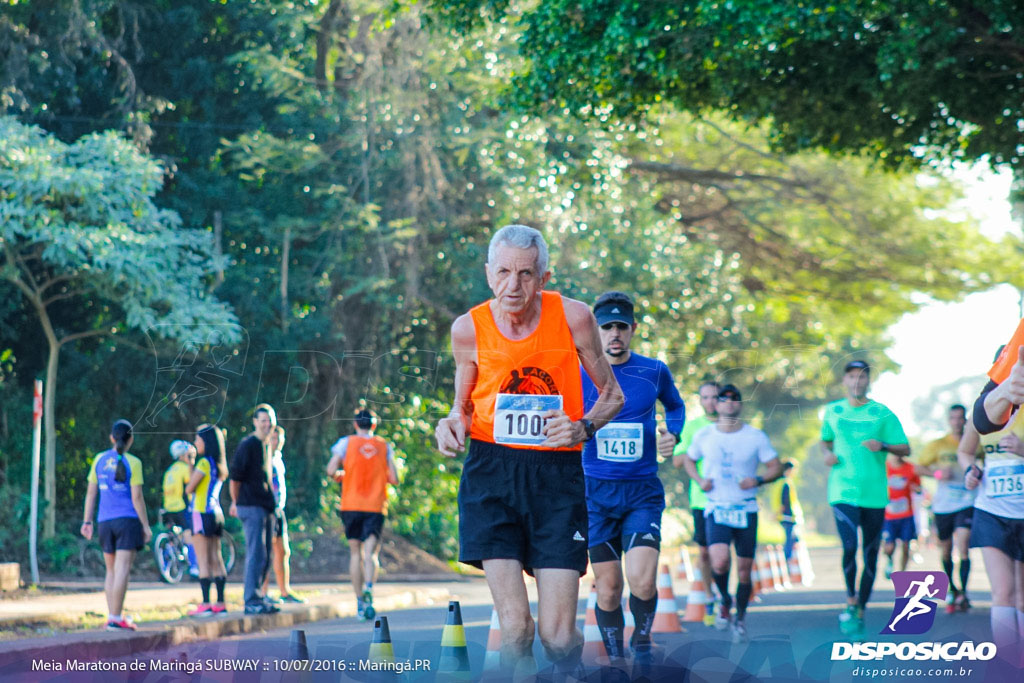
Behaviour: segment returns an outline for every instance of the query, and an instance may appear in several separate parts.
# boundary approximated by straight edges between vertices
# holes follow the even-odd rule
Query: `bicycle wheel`
[[[230,533],[223,531],[221,539],[221,551],[225,569],[225,573],[229,576],[234,566],[236,559],[236,550],[234,540]]]
[[[160,534],[154,539],[153,546],[156,563],[161,579],[168,583],[175,584],[180,582],[184,573],[186,563],[181,561],[185,551],[179,538],[171,533],[165,532]]]

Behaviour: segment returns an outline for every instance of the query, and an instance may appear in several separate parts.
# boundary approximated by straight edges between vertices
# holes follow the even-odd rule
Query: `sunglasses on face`
[[[630,325],[625,323],[619,322],[612,322],[601,325],[601,329],[608,330],[614,329],[622,331],[629,329]]]
[[[732,394],[724,394],[717,397],[718,402],[733,401],[737,401],[741,400],[736,396]]]

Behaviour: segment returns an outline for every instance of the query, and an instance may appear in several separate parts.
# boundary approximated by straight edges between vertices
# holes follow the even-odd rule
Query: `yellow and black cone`
[[[374,628],[373,639],[370,645],[369,652],[369,660],[376,662],[394,662],[394,653],[387,618],[386,616],[377,616],[374,622]]]
[[[438,666],[438,671],[446,674],[445,679],[470,678],[470,669],[469,656],[459,601],[450,601],[448,611],[447,621],[443,631],[440,656]]]

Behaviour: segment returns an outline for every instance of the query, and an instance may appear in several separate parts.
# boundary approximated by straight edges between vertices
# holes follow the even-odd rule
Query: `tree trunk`
[[[60,346],[52,331],[48,317],[43,319],[44,328],[47,332],[49,350],[44,395],[44,411],[45,457],[44,500],[47,504],[44,521],[43,539],[53,538],[55,534],[56,488],[55,463],[56,438],[55,431],[55,402]]]

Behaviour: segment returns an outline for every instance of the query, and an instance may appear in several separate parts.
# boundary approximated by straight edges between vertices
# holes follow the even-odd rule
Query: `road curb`
[[[0,643],[0,674],[12,664],[34,660],[59,661],[72,660],[93,661],[128,656],[135,653],[171,647],[181,643],[276,629],[312,622],[354,616],[357,609],[350,595],[327,602],[290,606],[277,613],[268,615],[252,615],[236,614],[204,620],[179,620],[143,625],[139,631],[127,633],[94,630],[38,639],[26,639]],[[374,605],[378,612],[390,611],[446,599],[451,595],[446,588],[417,588],[375,598]]]

